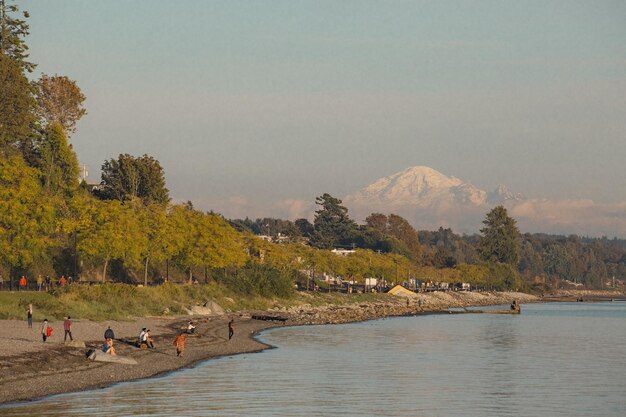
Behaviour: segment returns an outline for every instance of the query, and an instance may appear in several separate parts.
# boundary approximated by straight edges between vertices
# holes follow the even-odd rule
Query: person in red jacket
[[[22,276],[19,281],[19,289],[17,290],[26,290],[27,286],[27,280],[25,276]]]

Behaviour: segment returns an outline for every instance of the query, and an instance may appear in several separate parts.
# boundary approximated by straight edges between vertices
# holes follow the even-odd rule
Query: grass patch
[[[286,297],[266,297],[256,294],[243,294],[220,283],[213,282],[209,284],[191,285],[184,285],[168,283],[154,287],[140,287],[124,284],[73,285],[50,292],[0,292],[0,319],[26,319],[26,313],[29,303],[33,303],[34,321],[57,320],[69,315],[74,318],[87,319],[95,321],[116,320],[129,320],[141,317],[161,315],[178,315],[186,313],[185,309],[213,300],[225,310],[234,312],[289,307],[306,304],[317,306],[367,302],[387,298],[385,294],[351,294],[311,292],[290,294]]]

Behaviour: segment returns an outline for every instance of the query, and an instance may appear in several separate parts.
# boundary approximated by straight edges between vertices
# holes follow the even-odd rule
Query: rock
[[[225,313],[222,307],[215,302],[211,300],[206,302],[203,306],[193,306],[189,311],[189,315],[224,315]]]
[[[86,347],[84,342],[82,341],[71,341],[67,342],[67,340],[64,344],[66,346],[78,348],[84,348]]]

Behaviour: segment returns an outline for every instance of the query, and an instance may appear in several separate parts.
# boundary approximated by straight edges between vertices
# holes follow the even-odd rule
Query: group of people
[[[53,280],[47,275],[44,277],[43,275],[39,274],[36,279],[36,287],[37,291],[48,291],[52,288],[53,284]],[[23,274],[18,281],[18,291],[25,291],[29,289],[29,282],[28,278]],[[70,275],[66,278],[63,274],[56,282],[58,286],[63,287],[72,283],[73,279]],[[3,278],[0,276],[1,283],[0,286],[3,286],[4,282]]]
[[[196,326],[193,321],[189,321],[188,325],[180,332],[174,340],[173,344],[176,348],[177,356],[182,357],[185,350],[187,342],[187,335],[195,334]],[[104,343],[102,349],[103,352],[111,355],[116,355],[116,350],[113,345],[115,338],[113,331],[109,325],[104,334]],[[139,335],[139,347],[146,349],[154,349],[154,342],[151,336],[150,329],[143,327]],[[69,337],[70,341],[73,341],[72,328],[72,321],[70,316],[67,316],[63,322],[64,334],[64,342]],[[43,322],[41,329],[42,340],[45,342],[52,336],[53,330],[46,317]],[[27,315],[28,327],[32,328],[33,307],[30,303],[27,310]],[[231,340],[234,335],[233,319],[232,317],[228,323],[228,339]]]
[[[139,335],[139,346],[142,348],[154,348],[154,345],[153,340],[150,334],[151,330],[144,327],[141,331]]]
[[[72,321],[70,316],[66,316],[63,323],[64,333],[64,342],[66,342],[69,335],[70,341],[73,341],[72,328]],[[41,333],[43,342],[46,342],[48,338],[52,337],[53,329],[48,322],[47,317],[43,322],[41,329]],[[29,304],[29,307],[27,311],[28,317],[28,322],[29,328],[32,328],[32,304]]]

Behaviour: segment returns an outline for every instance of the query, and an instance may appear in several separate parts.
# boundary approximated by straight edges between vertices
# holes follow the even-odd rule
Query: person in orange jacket
[[[19,290],[26,290],[27,288],[27,280],[25,276],[22,276],[19,281]]]

